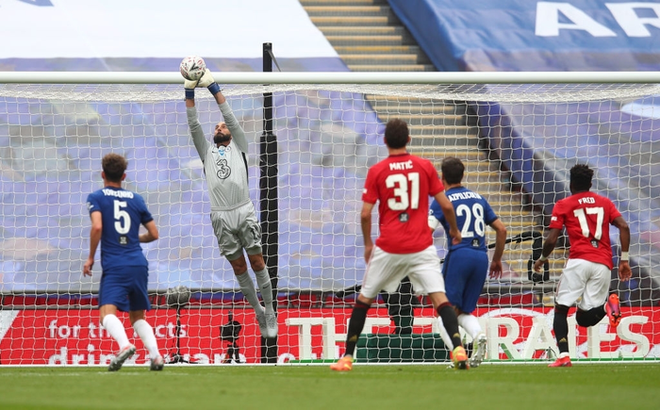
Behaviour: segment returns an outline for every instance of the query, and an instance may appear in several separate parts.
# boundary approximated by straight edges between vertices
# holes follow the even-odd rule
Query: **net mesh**
[[[264,93],[325,90],[331,91],[440,100],[512,102],[515,103],[574,102],[604,100],[618,100],[635,99],[660,93],[660,84],[650,84],[624,83],[619,84],[601,83],[567,83],[565,84],[284,84],[266,85],[244,84],[222,84],[223,92],[227,97],[238,96],[256,96]],[[20,98],[51,100],[97,102],[136,102],[140,103],[178,100],[182,98],[181,85],[158,84],[24,84],[3,84],[0,88],[0,96],[7,98]]]
[[[368,168],[388,154],[381,139],[386,121],[397,116],[411,124],[411,153],[433,160],[437,168],[445,156],[458,156],[466,165],[465,186],[484,195],[507,227],[510,241],[505,248],[503,278],[486,282],[476,314],[489,337],[487,361],[534,360],[551,358],[556,348],[551,332],[554,289],[569,250],[564,238],[558,246],[541,281],[534,281],[529,269],[555,201],[568,193],[568,170],[573,163],[588,163],[597,170],[594,190],[613,199],[631,226],[633,281],[620,284],[613,271],[611,289],[620,293],[625,319],[616,330],[604,323],[591,329],[577,327],[571,312],[571,353],[583,360],[629,359],[656,360],[660,355],[658,268],[659,181],[654,177],[660,169],[658,108],[653,108],[657,84],[296,84],[269,85],[223,84],[223,91],[247,134],[251,197],[262,220],[270,215],[261,211],[260,164],[269,160],[260,153],[264,119],[263,92],[273,93],[273,130],[277,143],[277,254],[270,273],[277,276],[279,334],[276,345],[262,341],[253,311],[243,299],[229,263],[220,256],[208,217],[210,209],[201,163],[189,136],[181,87],[173,85],[37,84],[2,84],[0,90],[0,178],[2,201],[0,232],[0,364],[107,364],[117,347],[97,322],[96,299],[101,272],[98,262],[91,279],[80,274],[89,249],[89,217],[85,205],[87,194],[101,187],[100,158],[111,151],[125,155],[130,162],[124,187],[142,194],[162,233],[158,242],[142,245],[150,265],[149,285],[154,309],[150,315],[161,350],[170,362],[226,363],[237,362],[321,362],[336,359],[343,351],[346,326],[365,267],[359,218],[362,188]],[[448,360],[429,301],[404,289],[393,295],[382,295],[370,312],[357,352],[359,362],[442,362]],[[197,90],[197,105],[202,125],[209,135],[222,116],[206,90]],[[190,291],[188,301],[179,307],[167,302],[181,285]],[[133,363],[147,362],[146,352],[130,329],[128,333],[140,349]],[[441,258],[446,252],[444,232],[433,235]],[[613,228],[615,255],[619,237]],[[489,230],[488,243],[494,243],[494,232]]]

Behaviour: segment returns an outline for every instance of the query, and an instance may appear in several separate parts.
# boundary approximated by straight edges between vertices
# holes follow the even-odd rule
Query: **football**
[[[180,67],[180,72],[183,77],[188,80],[195,81],[199,80],[204,74],[206,69],[206,65],[204,60],[198,56],[189,56],[184,58],[181,62]]]

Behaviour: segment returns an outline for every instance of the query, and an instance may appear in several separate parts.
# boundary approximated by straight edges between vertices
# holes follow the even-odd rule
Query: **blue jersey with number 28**
[[[452,204],[455,211],[457,222],[457,226],[461,233],[462,237],[462,243],[453,246],[448,234],[449,230],[449,226],[438,203],[434,200],[430,208],[430,214],[434,216],[442,225],[447,234],[449,250],[457,249],[467,247],[487,251],[485,236],[486,236],[486,227],[495,221],[497,217],[486,199],[479,194],[461,186],[449,189],[445,193]]]
[[[140,195],[121,188],[106,187],[88,195],[87,204],[90,215],[94,212],[101,212],[102,216],[101,257],[101,264],[104,272],[127,266],[148,266],[148,262],[142,251],[139,240],[139,226],[153,220],[151,213],[149,212],[143,199]]]

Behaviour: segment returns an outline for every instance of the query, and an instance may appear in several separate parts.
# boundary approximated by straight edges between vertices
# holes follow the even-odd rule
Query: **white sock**
[[[443,341],[445,345],[450,352],[453,351],[454,348],[452,340],[448,333],[440,316],[438,316],[437,319],[439,327],[439,331],[441,338]]]
[[[238,281],[242,292],[245,297],[256,312],[263,312],[263,308],[260,303],[256,293],[255,287],[252,279],[246,271],[245,273],[236,275]]]
[[[150,359],[156,359],[160,354],[158,348],[157,341],[154,334],[153,329],[145,319],[139,319],[133,323],[133,327],[149,352]]]
[[[273,300],[273,295],[271,282],[270,277],[266,268],[259,271],[255,271],[256,281],[261,293],[265,308],[267,313],[274,313]]]
[[[106,314],[103,320],[102,325],[114,340],[118,343],[120,350],[129,345],[130,344],[122,322],[118,319],[116,315],[112,314]]]
[[[471,336],[474,341],[481,332],[482,334],[482,329],[477,318],[473,315],[463,313],[458,316],[458,322],[461,327]]]

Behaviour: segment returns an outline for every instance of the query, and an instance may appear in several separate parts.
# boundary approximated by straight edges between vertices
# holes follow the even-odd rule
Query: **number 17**
[[[597,240],[600,240],[602,236],[602,228],[604,217],[604,209],[601,207],[587,207],[583,209],[576,209],[572,212],[578,219],[582,232],[583,236],[590,237],[590,232],[587,219],[585,212],[589,215],[597,215],[596,230],[593,237]]]

